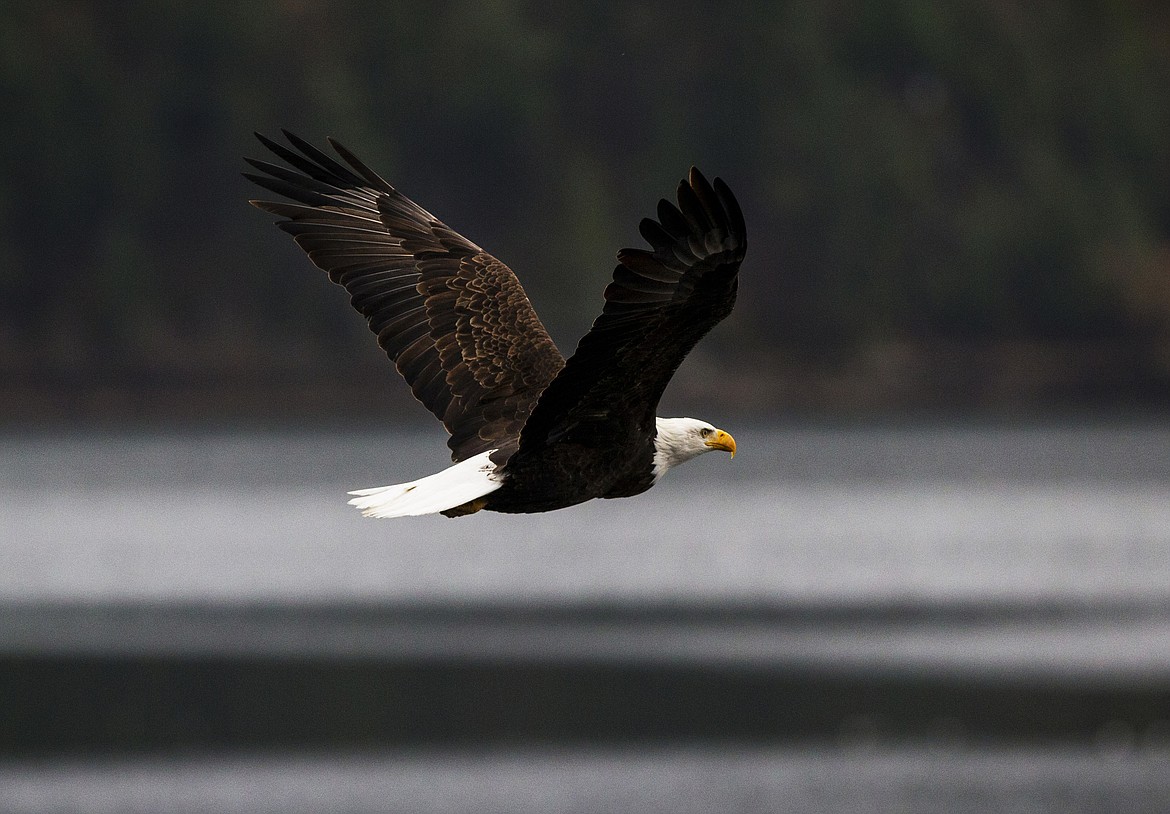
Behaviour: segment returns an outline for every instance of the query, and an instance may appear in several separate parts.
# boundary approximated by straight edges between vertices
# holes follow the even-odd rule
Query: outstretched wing
[[[517,278],[509,268],[394,189],[337,142],[328,140],[348,167],[285,130],[293,151],[258,134],[260,141],[289,166],[246,159],[264,175],[244,173],[251,180],[293,202],[251,201],[255,206],[285,219],[276,224],[292,235],[311,261],[350,293],[352,305],[366,318],[379,343],[418,398],[447,427],[453,460],[462,461],[488,449],[513,446],[537,398],[565,363],[534,311]]]
[[[606,288],[604,309],[561,372],[544,391],[522,431],[520,451],[526,453],[556,440],[603,438],[634,425],[641,431],[653,431],[656,406],[671,376],[701,337],[731,312],[736,297],[738,270],[746,249],[746,231],[742,211],[728,187],[716,177],[713,187],[694,167],[677,191],[678,207],[663,199],[658,203],[658,220],[643,219],[639,230],[653,250],[622,249],[612,283]]]

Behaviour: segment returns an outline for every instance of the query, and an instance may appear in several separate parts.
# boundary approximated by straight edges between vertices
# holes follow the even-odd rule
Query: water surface
[[[845,719],[829,740],[782,747],[649,744],[644,748],[580,746],[323,754],[289,749],[274,753],[9,756],[0,760],[0,800],[9,812],[299,812],[876,811],[1159,812],[1170,810],[1170,713],[1125,703],[1170,683],[1170,429],[1148,425],[1029,427],[734,428],[741,454],[706,456],[678,470],[646,495],[540,515],[366,520],[344,504],[347,489],[413,479],[446,465],[442,435],[319,432],[117,433],[0,437],[0,657],[21,664],[241,664],[428,664],[631,665],[649,675],[711,669],[711,675],[900,675],[941,677],[933,687],[1018,686],[1044,700],[1044,687],[1101,688],[1102,709],[1124,710],[1077,743],[975,744],[962,735],[967,722],[941,717],[911,743],[875,739],[867,715]]]
[[[346,489],[411,479],[446,465],[441,436],[312,433],[120,434],[0,438],[0,602],[161,600],[272,601],[685,601],[789,603],[1099,601],[1157,604],[1170,600],[1170,429],[1143,427],[843,429],[739,430],[740,456],[709,455],[687,464],[642,497],[588,504],[542,515],[366,520],[344,504]]]

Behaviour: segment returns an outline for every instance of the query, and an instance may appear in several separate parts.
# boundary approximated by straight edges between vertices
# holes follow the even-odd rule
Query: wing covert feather
[[[493,448],[513,448],[536,399],[565,363],[532,307],[517,278],[507,266],[453,230],[390,185],[337,142],[328,140],[345,165],[285,130],[292,150],[257,133],[260,142],[289,166],[246,159],[260,173],[244,173],[253,182],[293,202],[251,201],[256,207],[282,218],[277,225],[290,234],[313,263],[349,292],[352,306],[359,311],[419,401],[441,420],[451,435],[448,444],[457,462]]]

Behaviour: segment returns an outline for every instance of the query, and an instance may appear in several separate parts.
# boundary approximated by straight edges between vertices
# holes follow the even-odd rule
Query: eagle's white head
[[[703,453],[715,450],[728,451],[734,457],[736,449],[735,441],[730,434],[703,421],[691,418],[656,418],[657,433],[655,438],[654,473],[655,482],[671,468],[687,461]]]

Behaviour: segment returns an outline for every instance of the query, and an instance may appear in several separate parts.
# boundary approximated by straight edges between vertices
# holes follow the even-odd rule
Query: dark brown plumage
[[[245,173],[247,178],[293,202],[251,201],[255,206],[283,218],[278,223],[334,282],[343,286],[414,394],[448,429],[453,460],[463,462],[491,449],[499,485],[468,510],[541,511],[600,497],[618,497],[643,491],[654,482],[655,409],[669,379],[696,342],[731,311],[736,296],[738,268],[746,247],[745,220],[731,191],[717,178],[712,186],[695,168],[678,188],[678,206],[660,200],[657,220],[644,219],[639,228],[652,250],[622,249],[601,313],[568,362],[557,351],[512,270],[394,189],[337,142],[329,140],[346,166],[286,131],[292,150],[257,134],[262,143],[289,166],[247,159],[261,174]]]

